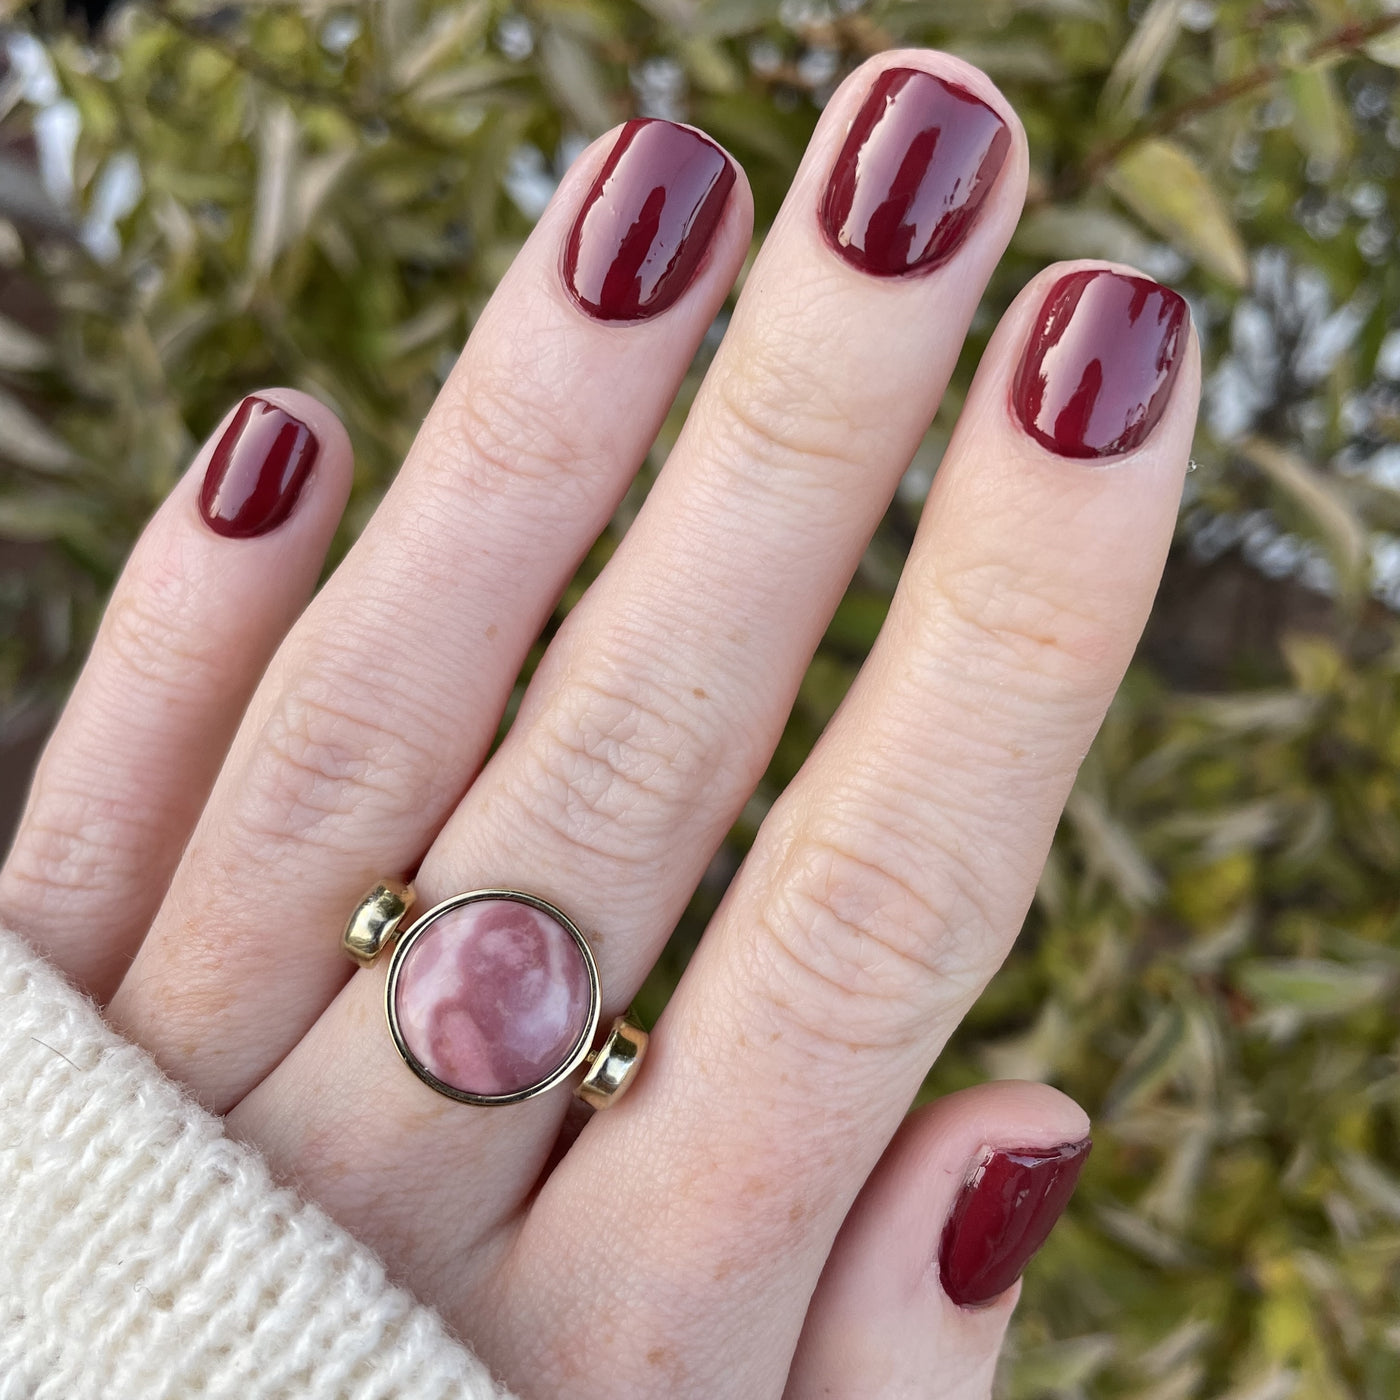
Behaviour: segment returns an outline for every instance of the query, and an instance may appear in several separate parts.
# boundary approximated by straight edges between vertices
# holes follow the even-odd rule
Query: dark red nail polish
[[[884,277],[931,269],[947,259],[964,240],[1011,147],[1009,130],[994,110],[970,92],[921,70],[894,68],[881,73],[857,115],[832,172],[820,209],[820,220],[827,239],[844,259],[865,271]]]
[[[1040,444],[1061,455],[1078,458],[1102,457],[1131,450],[1144,441],[1164,412],[1188,336],[1189,308],[1182,296],[1150,280],[1097,269],[1072,272],[1059,280],[1047,296],[1024,353],[1012,390],[1013,405],[1024,427]]]
[[[200,510],[207,524],[220,536],[246,538],[269,532],[289,516],[319,452],[318,440],[306,424],[258,396],[245,398],[213,451],[201,489]]]
[[[662,120],[640,119],[627,122],[588,194],[563,248],[562,267],[564,282],[585,312],[606,321],[639,321],[669,308],[687,288],[719,223],[736,174],[730,160],[716,145],[689,129]]]
[[[967,1182],[955,1204],[943,1234],[939,1258],[941,1283],[949,1297],[958,1305],[973,1306],[990,1302],[1013,1284],[1049,1234],[1070,1199],[1092,1144],[1088,1139],[1049,1150],[991,1151]]]

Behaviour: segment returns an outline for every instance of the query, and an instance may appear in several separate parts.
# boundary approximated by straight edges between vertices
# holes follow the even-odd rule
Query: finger
[[[89,658],[40,761],[25,812],[0,877],[0,905],[15,926],[98,1000],[111,996],[149,926],[257,680],[313,588],[348,494],[352,472],[351,445],[334,413],[304,393],[279,388],[248,397],[229,413],[138,541],[112,596]]]
[[[915,51],[883,55],[852,76],[828,106],[674,452],[617,554],[553,641],[509,735],[425,859],[416,881],[425,903],[474,887],[512,885],[552,899],[592,934],[609,1015],[624,1008],[657,956],[710,859],[768,762],[809,659],[939,400],[981,291],[1016,223],[1026,170],[1024,139],[1004,100],[985,77],[952,57]],[[370,1082],[379,1117],[356,1140],[357,1160],[413,1177],[452,1200],[459,1231],[488,1230],[525,1197],[559,1128],[560,1095],[506,1111],[428,1111],[433,1096],[404,1071],[388,1038],[371,1029],[382,1019],[383,973],[357,981],[248,1105],[304,1180],[303,1146],[344,1139],[344,1124],[359,1121],[355,1097]],[[824,194],[852,122],[871,105],[884,111],[891,76],[903,83],[891,144],[869,168],[887,193],[937,145],[947,163],[927,166],[928,208],[910,188],[896,191],[909,220],[888,231],[906,259],[909,229],[917,226],[933,263],[902,277],[878,277],[849,261],[823,229]],[[327,1200],[402,1251],[420,1226],[373,1198],[374,1170],[326,1179]],[[358,1088],[340,1072],[348,1054],[362,1067]],[[440,1259],[441,1234],[424,1231],[420,1243]],[[938,244],[939,213],[960,237]]]
[[[486,754],[528,650],[584,554],[606,523],[652,442],[695,350],[731,285],[747,245],[751,220],[747,191],[728,158],[707,139],[668,122],[639,122],[594,145],[578,160],[490,302],[392,488],[355,548],[293,632],[256,696],[151,936],[112,1006],[113,1018],[205,1099],[221,1107],[239,1099],[295,1043],[349,975],[334,932],[375,877],[411,870]],[[261,933],[270,910],[297,910],[271,951]],[[257,871],[256,898],[250,898],[248,871]]]
[[[1198,357],[1179,297],[1129,275],[1090,265],[1047,271],[1015,303],[990,343],[939,473],[885,627],[850,694],[802,771],[775,806],[657,1028],[644,1074],[616,1113],[598,1116],[551,1177],[526,1226],[539,1245],[589,1198],[597,1232],[578,1266],[613,1282],[601,1309],[667,1319],[699,1393],[722,1378],[713,1357],[744,1358],[721,1374],[751,1396],[780,1389],[773,1360],[798,1336],[807,1279],[814,1285],[839,1223],[944,1042],[1003,958],[1022,923],[1068,790],[1142,630],[1169,544],[1189,451],[1198,393]],[[570,1305],[539,1267],[518,1271],[538,1314]],[[715,1310],[725,1313],[723,1338],[713,1334]],[[611,1183],[600,1203],[590,1183]],[[644,1354],[613,1363],[645,1366]]]
[[[1044,1085],[1003,1081],[955,1093],[912,1114],[900,1128],[848,1214],[812,1297],[784,1395],[793,1400],[987,1400],[1008,1321],[1021,1291],[1016,1281],[1065,1209],[1089,1152],[1088,1119],[1073,1101]]]

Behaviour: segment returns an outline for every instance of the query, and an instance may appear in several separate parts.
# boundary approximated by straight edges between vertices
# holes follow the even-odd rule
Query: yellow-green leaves
[[[16,371],[21,372],[39,370],[52,361],[52,350],[43,340],[9,317],[0,312],[0,371]]]
[[[1026,216],[992,280],[940,412],[826,633],[769,764],[640,999],[654,1020],[767,811],[807,757],[882,629],[929,484],[992,331],[1017,292],[1050,261],[1099,257],[1173,275],[1199,310],[1208,407],[1181,536],[1144,645],[1085,764],[1019,942],[931,1073],[928,1095],[999,1076],[1054,1082],[1092,1113],[1097,1144],[1076,1201],[1028,1272],[997,1394],[1023,1400],[1397,1400],[1400,1376],[1394,1297],[1400,1273],[1400,1073],[1400,619],[1369,594],[1385,553],[1400,561],[1395,357],[1375,351],[1400,322],[1395,127],[1400,0],[572,0],[199,0],[124,6],[91,41],[47,25],[64,7],[0,0],[14,49],[0,97],[0,721],[59,693],[88,645],[104,591],[139,528],[231,401],[255,385],[298,384],[333,404],[355,442],[356,488],[337,553],[369,517],[470,328],[582,138],[662,103],[727,145],[750,178],[760,239],[777,213],[833,88],[872,54],[905,46],[952,50],[987,69],[1027,128],[1032,178]],[[624,505],[564,594],[560,617],[603,570],[678,432],[724,323],[720,318]],[[54,200],[27,152],[42,102],[63,99],[80,113],[72,207]],[[140,165],[140,202],[116,223],[117,256],[99,263],[81,245],[107,171],[130,153]],[[1280,582],[1249,543],[1266,537],[1327,568]],[[1206,550],[1197,519],[1234,526]],[[870,291],[882,299],[926,294],[897,282]],[[535,646],[505,724],[542,650]]]
[[[1287,80],[1287,90],[1294,106],[1293,129],[1295,138],[1313,164],[1313,173],[1320,178],[1329,175],[1338,168],[1353,145],[1351,117],[1336,87],[1332,68],[1315,65],[1291,73]]]
[[[44,423],[37,418],[15,397],[0,388],[0,461],[6,460],[35,472],[47,474],[64,472],[72,465],[73,455],[67,444]]]
[[[1364,51],[1369,58],[1392,67],[1400,68],[1400,15],[1397,14],[1395,27],[1391,28],[1374,38],[1366,44]]]
[[[1240,987],[1256,1004],[1267,1025],[1276,1030],[1291,1034],[1308,1021],[1346,1015],[1378,1001],[1396,985],[1395,969],[1301,958],[1297,959],[1257,959],[1245,965],[1239,972]]]
[[[1249,256],[1226,203],[1189,151],[1175,141],[1153,137],[1132,145],[1118,158],[1107,175],[1108,186],[1148,226],[1215,277],[1232,286],[1243,287],[1249,280]]]
[[[1104,84],[1101,97],[1101,108],[1110,120],[1126,118],[1134,121],[1141,117],[1148,104],[1153,87],[1176,41],[1185,0],[1153,0],[1119,54]]]

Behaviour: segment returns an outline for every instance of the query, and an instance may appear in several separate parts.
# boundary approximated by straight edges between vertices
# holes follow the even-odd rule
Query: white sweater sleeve
[[[0,928],[0,1400],[418,1400],[509,1400],[478,1359],[451,1337],[438,1317],[388,1280],[383,1263],[318,1209],[274,1184],[260,1156],[225,1136],[219,1120],[194,1104],[143,1052],[108,1028],[92,1005],[22,941]]]

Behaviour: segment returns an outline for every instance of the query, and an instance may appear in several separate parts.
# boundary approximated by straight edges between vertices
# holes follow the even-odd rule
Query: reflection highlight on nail
[[[849,263],[879,277],[933,269],[948,259],[964,241],[1007,156],[1011,134],[994,109],[966,89],[919,69],[892,68],[877,77],[854,122],[834,167],[820,207],[820,221],[828,243]]]
[[[1189,310],[1183,297],[1151,280],[1103,269],[1085,269],[1067,274],[1054,284],[1041,307],[1013,384],[1011,401],[1024,428],[1043,446],[1060,455],[1081,458],[1103,457],[1132,450],[1146,439],[1165,411],[1189,333]]]
[[[1013,1285],[1044,1241],[1069,1202],[1092,1145],[1087,1139],[1047,1149],[990,1150],[967,1180],[951,1212],[940,1244],[939,1277],[948,1296],[960,1306],[974,1306],[991,1302]]]
[[[626,124],[589,191],[565,243],[562,256],[562,278],[578,305],[596,320],[629,322],[643,320],[666,310],[680,298],[697,273],[710,240],[719,224],[736,177],[732,163],[718,146],[688,128],[661,120],[639,119]]]

